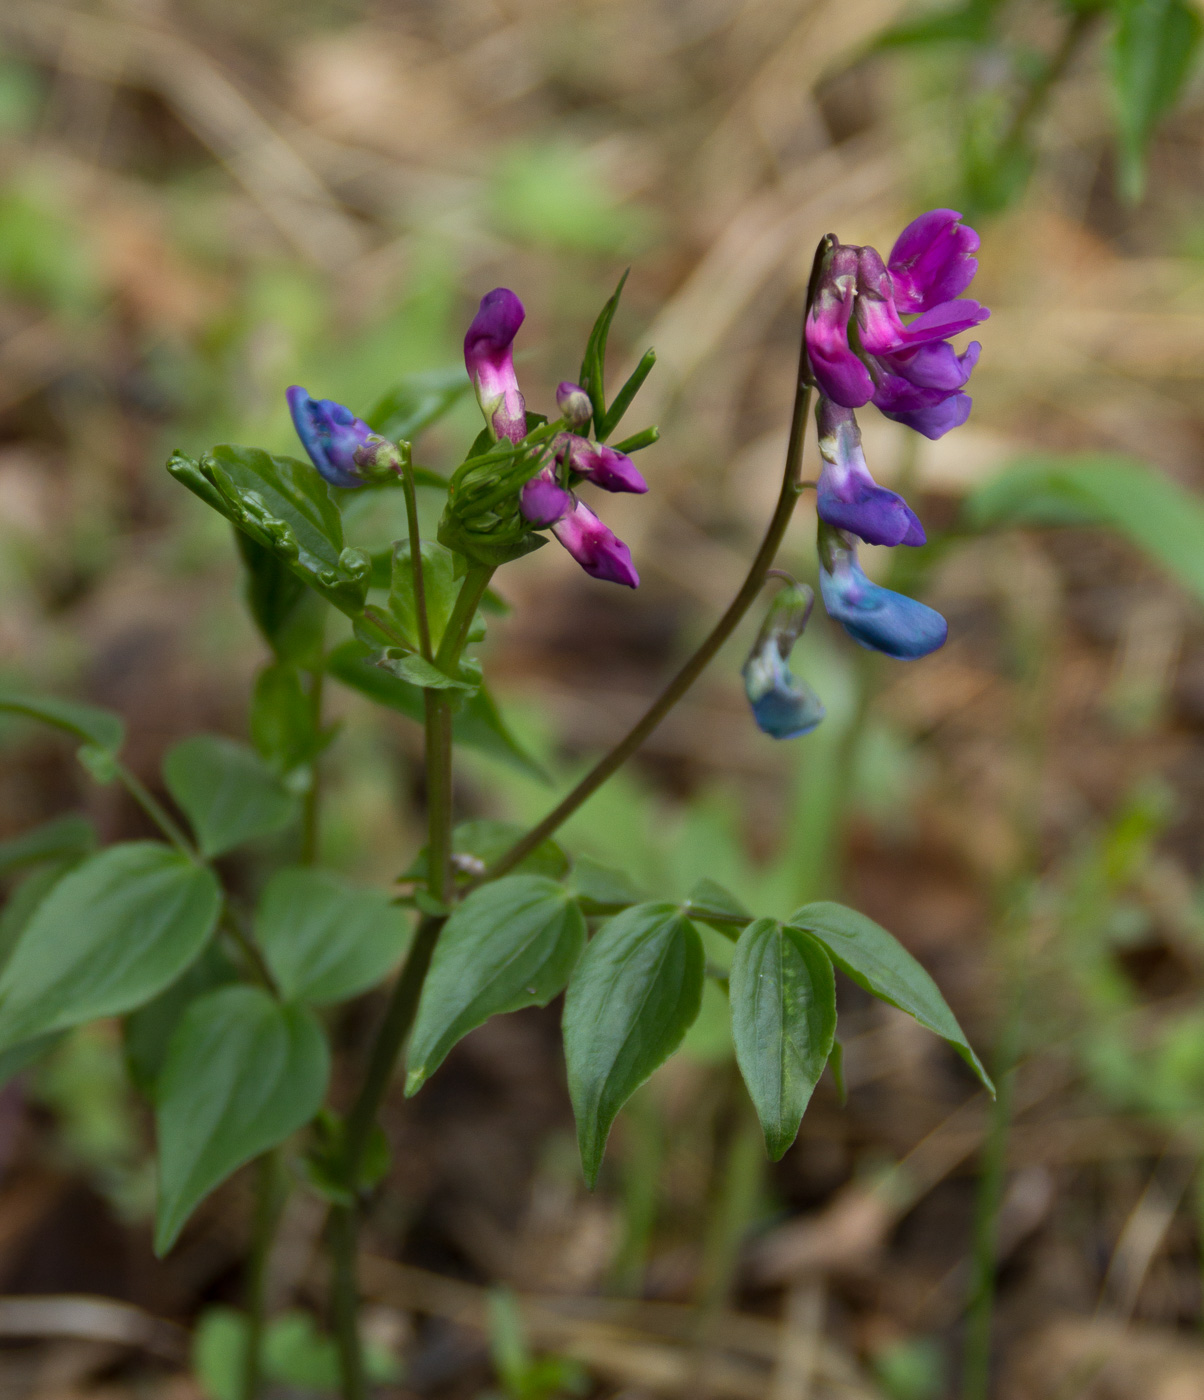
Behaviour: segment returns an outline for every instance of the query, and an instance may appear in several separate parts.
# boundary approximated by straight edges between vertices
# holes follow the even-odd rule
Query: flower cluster
[[[555,395],[565,429],[550,440],[549,461],[524,485],[518,505],[523,516],[535,529],[547,528],[590,576],[635,588],[640,580],[628,549],[572,490],[583,479],[609,492],[646,492],[647,484],[628,456],[584,435],[594,409],[586,391],[573,383],[561,382]],[[466,335],[464,344],[465,362],[491,436],[521,442],[527,432],[525,404],[513,365],[512,344],[526,312],[514,292],[500,287],[485,295]]]
[[[979,239],[954,210],[937,209],[920,216],[902,231],[885,263],[875,248],[842,244],[831,235],[822,246],[805,323],[805,342],[811,378],[819,393],[816,412],[822,471],[817,484],[820,590],[827,611],[859,645],[899,659],[918,659],[943,645],[948,632],[944,618],[926,605],[869,581],[858,563],[855,540],[892,547],[927,543],[923,526],[901,495],[876,484],[866,462],[854,410],[872,402],[884,415],[934,440],[967,421],[972,402],[964,390],[981,350],[975,341],[958,355],[950,340],[988,318],[989,310],[961,295],[976,274]],[[745,667],[746,691],[760,727],[776,737],[792,737],[762,718],[789,709],[797,683],[778,679],[777,711],[767,698],[766,669],[752,666],[760,648],[765,655],[764,632]],[[785,678],[788,647],[781,655],[780,672]],[[756,695],[750,680],[750,666],[759,683]]]

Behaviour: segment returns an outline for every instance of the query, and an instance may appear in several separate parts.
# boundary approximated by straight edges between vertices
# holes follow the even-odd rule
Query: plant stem
[[[260,1157],[256,1165],[256,1187],[251,1246],[245,1284],[245,1308],[248,1320],[240,1400],[256,1400],[261,1385],[261,1359],[265,1312],[267,1266],[279,1213],[281,1196],[278,1154],[271,1150]]]
[[[222,914],[222,926],[230,933],[249,964],[256,980],[279,1001],[280,995],[278,986],[271,970],[247,928],[227,897]]]
[[[407,460],[402,470],[402,479],[405,498],[415,605],[421,653],[425,661],[433,661],[433,653],[426,600],[421,537],[412,464]]]
[[[495,570],[492,566],[470,564],[458,594],[436,655],[435,664],[448,673],[457,664],[467,642],[468,633],[477,610]]]
[[[446,692],[426,688],[424,695],[425,719],[425,745],[428,822],[427,888],[430,895],[445,905],[452,894],[451,848],[452,814],[452,731],[451,705]]]
[[[358,1319],[359,1301],[356,1260],[358,1225],[356,1208],[352,1205],[337,1205],[332,1208],[328,1224],[328,1244],[332,1265],[331,1295],[333,1328],[339,1357],[343,1400],[367,1400],[367,1387]]]
[[[766,579],[790,521],[801,489],[802,452],[811,397],[804,339],[800,352],[800,363],[784,475],[777,505],[759,550],[738,593],[713,629],[632,729],[585,776],[563,800],[470,886],[504,875],[549,836],[624,764],[687,692],[751,608]]]
[[[160,830],[174,846],[194,860],[199,859],[198,851],[183,830],[131,770],[123,763],[118,760],[115,764],[118,779]]]

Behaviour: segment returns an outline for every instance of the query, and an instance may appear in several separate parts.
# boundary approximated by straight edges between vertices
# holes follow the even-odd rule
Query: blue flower
[[[948,630],[946,621],[939,613],[916,600],[873,583],[866,577],[857,560],[855,547],[840,533],[821,523],[819,543],[821,592],[827,612],[863,647],[881,652],[897,659],[917,659],[934,651],[944,644]]]
[[[746,693],[757,725],[765,733],[777,739],[788,739],[802,736],[814,730],[825,716],[825,708],[813,690],[789,671],[788,661],[792,648],[805,627],[814,602],[814,592],[806,586],[793,585],[781,591],[774,601],[742,671]]]
[[[291,386],[286,396],[297,434],[316,468],[326,481],[342,488],[354,488],[384,477],[400,468],[401,458],[396,446],[375,432],[343,405],[331,400],[315,400],[301,386]]]

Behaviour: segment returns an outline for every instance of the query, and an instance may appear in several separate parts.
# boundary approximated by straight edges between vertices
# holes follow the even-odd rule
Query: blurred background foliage
[[[739,1103],[721,993],[714,988],[687,1044],[624,1113],[599,1193],[579,1185],[552,1007],[488,1024],[461,1045],[418,1099],[389,1107],[394,1172],[369,1224],[369,1321],[379,1382],[406,1396],[715,1396],[1186,1400],[1203,1395],[1204,1129],[1204,528],[1204,137],[1198,8],[1184,0],[979,0],[936,10],[887,0],[314,0],[236,5],[226,0],[5,0],[0,12],[0,668],[5,683],[83,697],[126,715],[132,766],[153,784],[164,748],[196,729],[246,736],[249,685],[264,657],[241,605],[238,559],[226,527],[165,476],[166,453],[230,440],[295,452],[282,393],[294,381],[366,414],[405,378],[446,385],[477,297],[504,283],[527,303],[520,370],[531,409],[546,411],[623,266],[633,269],[614,329],[615,373],[654,344],[659,361],[631,421],[663,428],[641,461],[651,493],[606,503],[645,580],[634,597],[588,581],[554,548],[505,569],[487,655],[509,717],[552,781],[470,754],[456,795],[462,816],[528,820],[628,723],[734,590],[778,488],[805,276],[822,233],[882,247],[923,207],[951,203],[982,230],[978,297],[992,307],[969,425],[933,445],[867,413],[865,444],[875,475],[920,497],[932,547],[871,565],[949,614],[950,644],[914,667],[853,655],[816,620],[798,659],[830,715],[809,739],[778,746],[752,728],[738,684],[741,639],[649,743],[636,766],[572,820],[566,844],[678,894],[709,876],[766,912],[838,892],[893,929],[931,969],[1005,1085],[990,1110],[953,1056],[889,1010],[842,985],[843,1087],[823,1081],[794,1148],[770,1173]],[[226,1400],[251,1187],[239,1178],[207,1205],[171,1260],[149,1254],[149,1137],[117,1036],[91,1028],[0,1092],[0,1290],[45,1298],[32,1323],[1,1318],[0,1384],[14,1395],[171,1392]],[[340,732],[326,759],[325,855],[351,875],[391,882],[419,846],[423,798],[418,730],[339,691]],[[65,744],[7,720],[0,735],[0,839],[82,807],[107,839],[147,834],[137,810],[78,771]],[[330,1347],[313,1316],[320,1207],[294,1190],[271,1264],[270,1380],[289,1394],[330,1388]],[[416,460],[446,472],[479,425],[465,400],[416,444]],[[400,533],[397,494],[362,492],[355,542],[380,547]],[[120,1337],[60,1305],[83,1292],[141,1307]],[[336,1030],[349,1061],[362,1047],[379,1007],[368,997]],[[784,560],[805,574],[815,518],[803,501]],[[15,900],[34,861],[0,845],[0,874]],[[198,1326],[191,1374],[186,1345],[145,1313]],[[230,871],[254,886],[271,850]]]

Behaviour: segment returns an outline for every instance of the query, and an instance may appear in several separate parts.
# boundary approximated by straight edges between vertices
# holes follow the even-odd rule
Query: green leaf
[[[1121,190],[1133,203],[1140,199],[1144,191],[1146,149],[1159,121],[1174,106],[1194,63],[1204,25],[1196,8],[1185,0],[1115,0],[1112,7],[1116,16],[1109,57],[1119,144]]]
[[[569,889],[577,896],[586,914],[614,913],[644,900],[644,896],[625,873],[597,862],[587,855],[575,857]]]
[[[217,922],[221,896],[215,875],[179,852],[151,841],[119,844],[89,858],[55,885],[30,918],[0,979],[0,1048],[93,1019],[123,1013],[147,1001],[175,979],[197,957]]]
[[[337,569],[344,545],[341,518],[325,482],[310,463],[291,458],[272,456],[258,448],[222,444],[203,456],[200,469],[212,477],[227,499],[250,506],[254,514],[265,510],[269,516],[287,526],[301,558],[307,558],[313,569]]]
[[[50,860],[81,857],[94,852],[97,842],[96,831],[91,821],[83,815],[71,814],[47,822],[0,843],[0,876],[5,876],[23,866]]]
[[[0,1086],[6,1084],[19,1073],[44,1055],[61,1042],[63,1036],[63,1032],[52,1032],[9,1047],[0,1051]]]
[[[743,930],[736,945],[729,980],[733,1038],[739,1067],[761,1122],[770,1159],[777,1162],[794,1141],[805,1110],[832,1050],[837,1019],[833,967],[821,944],[797,928],[787,928],[773,919],[758,919]]]
[[[419,724],[423,722],[423,701],[420,689],[392,675],[374,663],[370,647],[353,638],[334,648],[327,658],[327,670],[337,679],[375,702],[400,713]],[[508,729],[492,697],[484,685],[453,715],[453,737],[457,743],[477,750],[543,782],[548,781],[546,772],[522,747]]]
[[[325,604],[276,553],[236,527],[234,535],[245,568],[247,605],[257,626],[279,660],[309,667],[320,664],[325,618]]]
[[[729,937],[735,938],[740,928],[752,921],[753,916],[736,897],[715,881],[704,878],[693,887],[686,901],[685,912],[692,918],[704,923]]]
[[[511,875],[474,891],[452,912],[437,943],[420,1002],[408,1057],[407,1096],[416,1092],[460,1039],[492,1016],[534,1005],[545,1006],[564,986],[585,945],[585,921],[578,906],[558,882],[538,875]]]
[[[21,935],[38,907],[56,883],[78,863],[78,859],[70,858],[45,865],[25,877],[9,894],[0,917],[0,969],[6,964]]]
[[[591,1189],[595,1184],[612,1122],[625,1101],[677,1048],[700,1010],[705,972],[705,955],[700,934],[675,904],[647,903],[632,907],[604,924],[586,949],[566,994],[563,1023],[569,1090],[577,1123],[579,1145],[585,1177]]]
[[[834,963],[866,991],[913,1016],[918,1022],[951,1044],[993,1095],[994,1085],[931,977],[893,935],[865,915],[835,902],[816,902],[797,910],[787,925],[810,934],[825,946]]]
[[[0,690],[0,712],[8,712],[39,720],[69,733],[85,743],[90,744],[114,754],[123,746],[125,726],[121,718],[109,711],[82,703]]]
[[[604,442],[616,429],[656,362],[656,355],[654,349],[649,349],[643,356],[633,372],[618,393],[597,427],[597,439]]]
[[[305,869],[291,869],[277,872],[262,891],[255,922],[255,937],[285,999],[320,1004],[344,1000],[378,983],[399,961],[410,935],[405,916],[384,891],[354,887],[328,872]]]
[[[306,691],[299,671],[295,666],[277,663],[266,666],[258,674],[253,692],[249,725],[252,741],[257,752],[275,775],[283,780],[299,775],[308,782],[307,767],[327,745],[334,732],[316,730],[313,698]]]
[[[252,749],[217,735],[197,735],[179,742],[165,755],[163,770],[168,790],[190,821],[204,856],[213,857],[258,837],[277,832],[296,819],[298,808],[295,800]]]
[[[613,445],[615,450],[629,455],[654,444],[659,440],[659,428],[651,426]]]
[[[172,1038],[160,1080],[156,1115],[159,1151],[159,1189],[154,1250],[161,1256],[169,1250],[195,1206],[240,1165],[275,1146],[309,1121],[320,1108],[329,1076],[329,1050],[319,1025],[307,1009],[278,1003],[265,991],[252,986],[227,986],[193,1001]]]
[[[240,982],[239,970],[216,940],[206,946],[199,957],[170,985],[153,998],[124,1018],[122,1032],[126,1064],[135,1087],[153,1102],[156,1096],[158,1078],[165,1062],[171,1039],[189,1005],[199,997],[219,987]]]
[[[384,394],[364,419],[374,431],[390,439],[413,441],[422,431],[447,414],[472,387],[462,366],[455,366],[449,369],[405,377],[395,386]]]
[[[456,577],[456,556],[448,549],[435,541],[423,540],[422,544],[423,578],[426,607],[432,647],[437,649],[442,639],[461,585],[461,580]],[[397,543],[394,549],[389,602],[389,607],[403,634],[417,651],[420,638],[415,599],[410,542],[405,540]]]
[[[423,657],[415,653],[394,654],[392,649],[385,652],[381,666],[403,681],[424,689],[449,689],[473,692],[478,688],[478,683],[453,677]]]
[[[606,349],[610,329],[622,291],[629,274],[629,268],[622,276],[615,291],[605,304],[591,331],[581,366],[579,382],[589,395],[593,406],[595,425],[606,421],[604,374]]]
[[[1103,524],[1121,533],[1194,595],[1204,602],[1204,501],[1163,474],[1132,459],[1107,455],[1079,454],[1070,457],[1025,457],[969,496],[962,511],[970,528],[981,529],[1011,525]]]

